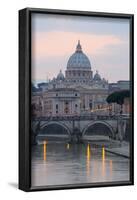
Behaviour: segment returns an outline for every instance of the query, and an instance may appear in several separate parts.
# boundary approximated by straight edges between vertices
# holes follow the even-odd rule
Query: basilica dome
[[[95,81],[101,81],[101,77],[98,72],[97,70],[96,72],[93,79]]]
[[[78,43],[79,44],[77,44],[75,53],[71,55],[68,61],[67,66],[67,70],[78,70],[76,69],[81,70],[79,69],[86,70],[91,70],[91,65],[89,60],[87,56],[83,53],[82,48],[79,40]]]
[[[59,74],[57,76],[57,80],[64,80],[64,76],[61,70],[60,70]]]

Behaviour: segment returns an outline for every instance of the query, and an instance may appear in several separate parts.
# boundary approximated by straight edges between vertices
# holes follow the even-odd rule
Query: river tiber
[[[129,151],[130,133],[129,114],[130,110],[129,101],[129,88],[130,82],[127,80],[119,80],[115,83],[111,83],[102,76],[98,70],[94,71],[92,69],[92,64],[85,52],[79,39],[74,46],[74,52],[68,59],[65,72],[63,72],[61,67],[56,77],[46,82],[46,73],[45,75],[45,82],[37,84],[37,86],[32,85],[32,100],[31,104],[32,116],[32,129],[31,133],[32,139],[32,186],[38,186],[59,185],[68,184],[95,183],[121,181],[128,181],[130,176],[129,162],[130,158]]]

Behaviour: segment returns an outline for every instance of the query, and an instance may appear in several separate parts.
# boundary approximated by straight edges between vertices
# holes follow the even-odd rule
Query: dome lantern
[[[82,52],[82,48],[80,42],[80,40],[78,40],[78,43],[76,47],[76,52]]]

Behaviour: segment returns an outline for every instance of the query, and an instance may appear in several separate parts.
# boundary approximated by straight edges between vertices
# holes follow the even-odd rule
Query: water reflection
[[[102,177],[105,177],[105,173],[106,169],[104,168],[106,168],[105,163],[105,149],[106,148],[102,147]]]
[[[67,148],[69,151],[70,146],[69,142],[68,144],[67,142]]]
[[[86,155],[87,157],[87,163],[86,161],[87,169],[87,175],[91,174],[90,173],[90,169],[91,155],[90,148],[90,144],[88,144],[87,147]]]
[[[96,160],[94,160],[93,167],[93,172],[96,178],[98,175],[98,165]]]
[[[32,186],[53,185],[63,184],[84,183],[88,183],[108,181],[118,181],[129,180],[129,160],[125,158],[111,154],[105,151],[104,147],[100,148],[96,148],[91,145],[93,144],[80,144],[58,143],[53,143],[45,141],[43,143],[32,148]]]
[[[43,160],[46,161],[46,151],[47,145],[46,147],[47,143],[48,142],[44,141],[43,146]]]

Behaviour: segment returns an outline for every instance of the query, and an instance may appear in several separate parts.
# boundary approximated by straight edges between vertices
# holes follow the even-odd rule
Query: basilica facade
[[[61,69],[56,78],[54,78],[47,83],[41,84],[40,89],[42,90],[32,93],[32,103],[35,108],[34,114],[37,116],[79,116],[88,115],[92,113],[101,113],[105,114],[108,113],[108,106],[106,101],[109,91],[109,86],[108,81],[101,77],[97,70],[95,73],[93,73],[91,64],[89,59],[83,51],[79,40],[75,52],[69,57],[67,64],[65,74],[63,74]]]

